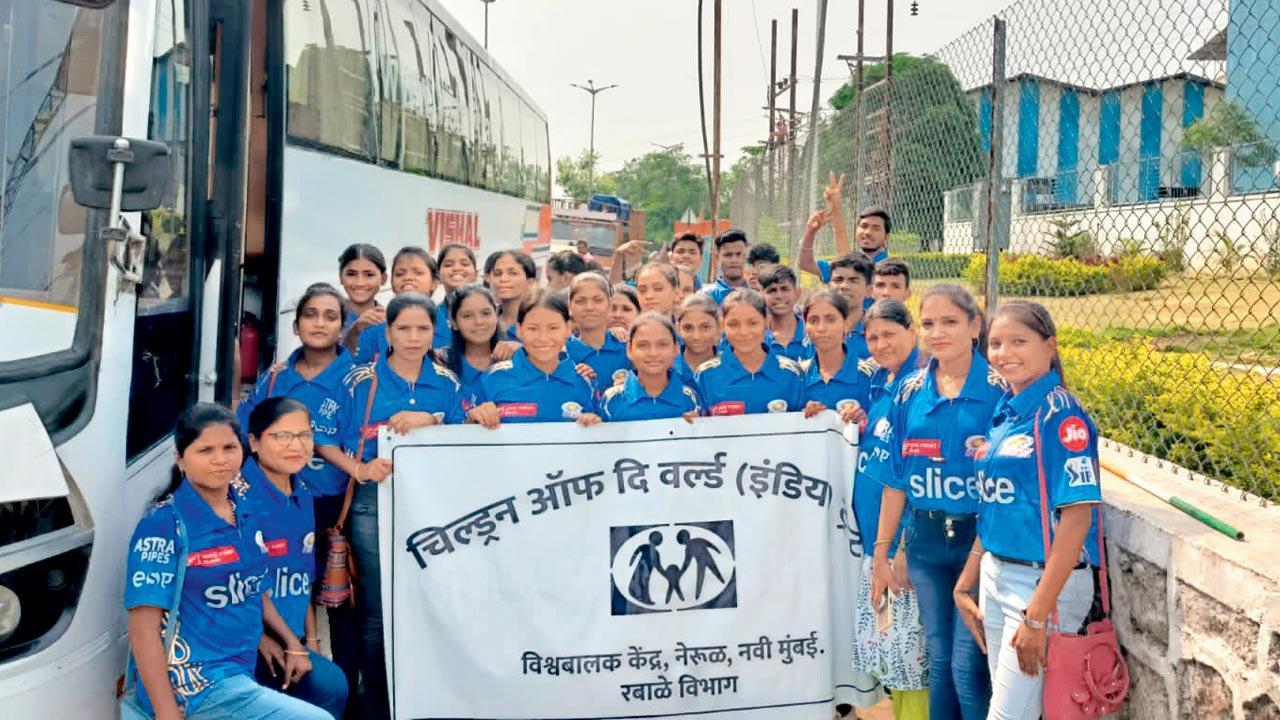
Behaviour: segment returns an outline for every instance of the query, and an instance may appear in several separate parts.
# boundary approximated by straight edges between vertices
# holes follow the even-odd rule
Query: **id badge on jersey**
[[[712,416],[726,416],[741,415],[745,414],[745,401],[723,401],[712,406],[710,410]]]
[[[903,441],[902,449],[901,453],[903,457],[928,457],[933,458],[942,456],[940,439],[909,438]]]
[[[501,418],[516,417],[536,417],[538,413],[538,404],[531,402],[521,402],[517,403],[507,403],[499,406],[499,413]]]

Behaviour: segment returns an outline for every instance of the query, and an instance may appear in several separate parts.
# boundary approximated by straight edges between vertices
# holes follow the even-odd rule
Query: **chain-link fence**
[[[821,202],[828,171],[848,176],[842,193],[845,216],[871,204],[888,207],[895,222],[889,252],[909,260],[917,293],[938,281],[962,282],[991,299],[1030,298],[1047,305],[1057,319],[1070,382],[1110,438],[1269,500],[1280,499],[1275,469],[1280,462],[1280,5],[1273,0],[1021,0],[926,57],[896,56],[889,78],[882,63],[864,68],[863,88],[820,119],[815,138],[782,132],[765,152],[743,167],[729,204],[732,221],[795,255],[805,220]],[[829,228],[817,243],[819,256],[834,252]]]

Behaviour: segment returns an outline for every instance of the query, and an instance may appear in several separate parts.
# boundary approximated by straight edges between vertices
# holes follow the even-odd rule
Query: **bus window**
[[[377,124],[374,117],[377,90],[370,62],[371,16],[364,0],[344,0],[340,2],[286,2],[284,27],[288,106],[287,133],[292,141],[328,148],[370,160],[377,158]]]
[[[528,105],[521,102],[522,189],[521,196],[527,199],[536,200],[538,196],[537,187],[537,179],[538,171],[536,162],[537,154],[537,144],[536,137],[541,120]]]
[[[0,0],[0,134],[4,149],[0,183],[0,363],[31,358],[71,348],[78,318],[82,252],[85,239],[85,211],[70,200],[66,162],[70,139],[95,133],[103,13],[58,3]]]
[[[398,39],[385,20],[380,19],[377,25],[374,44],[378,49],[378,78],[380,131],[379,129],[380,163],[393,167],[399,167],[401,163],[401,130],[403,94],[402,74],[410,71],[408,66],[400,62],[401,53],[405,51],[398,47]],[[375,12],[373,17],[378,18],[379,14]]]
[[[498,112],[497,88],[501,82],[490,67],[480,63],[482,128],[480,136],[477,141],[478,152],[480,160],[483,164],[483,186],[487,189],[493,190],[497,188],[498,170],[498,139],[500,135],[500,118]]]
[[[502,136],[503,140],[502,161],[502,171],[500,183],[500,191],[517,197],[521,196],[521,175],[523,159],[521,149],[521,104],[518,97],[504,81],[498,85],[502,101],[503,119]]]
[[[430,18],[415,5],[413,16],[408,15],[400,3],[390,3],[389,8],[392,14],[391,24],[400,57],[404,58],[400,72],[403,95],[403,168],[409,172],[428,173],[434,170],[434,162],[431,155],[429,141],[431,129],[434,125],[434,93],[430,52]]]
[[[438,176],[459,182],[466,182],[468,178],[466,167],[466,102],[463,75],[459,72],[457,56],[452,46],[457,46],[457,37],[438,19],[433,18],[432,31],[436,72],[435,76],[440,124],[438,128],[439,145],[436,172]]]

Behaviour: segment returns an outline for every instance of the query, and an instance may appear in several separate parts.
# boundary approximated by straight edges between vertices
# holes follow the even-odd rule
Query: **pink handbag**
[[[1098,575],[1104,619],[1089,624],[1084,634],[1056,631],[1049,633],[1043,692],[1043,715],[1046,720],[1089,720],[1118,712],[1129,691],[1130,680],[1128,668],[1121,653],[1117,635],[1110,619],[1111,612],[1101,502],[1097,509],[1097,537],[1100,565]],[[1046,561],[1049,557],[1050,541],[1046,478],[1040,440],[1040,417],[1038,412],[1034,426],[1043,538]],[[1051,618],[1055,627],[1060,624],[1056,608]]]

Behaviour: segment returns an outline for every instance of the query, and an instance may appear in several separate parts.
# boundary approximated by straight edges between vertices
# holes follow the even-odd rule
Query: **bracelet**
[[[888,545],[892,544],[893,540],[891,539],[886,539],[882,540],[876,540],[873,545],[873,547],[878,547],[882,545]]]
[[[1047,624],[1047,620],[1039,621],[1034,620],[1026,615],[1026,611],[1022,610],[1023,618],[1023,622],[1030,630],[1044,630]]]
[[[284,652],[289,655],[305,656],[310,654],[305,650],[290,650],[286,649]]]
[[[968,552],[972,556],[982,557],[984,553],[978,551],[972,550]]]

